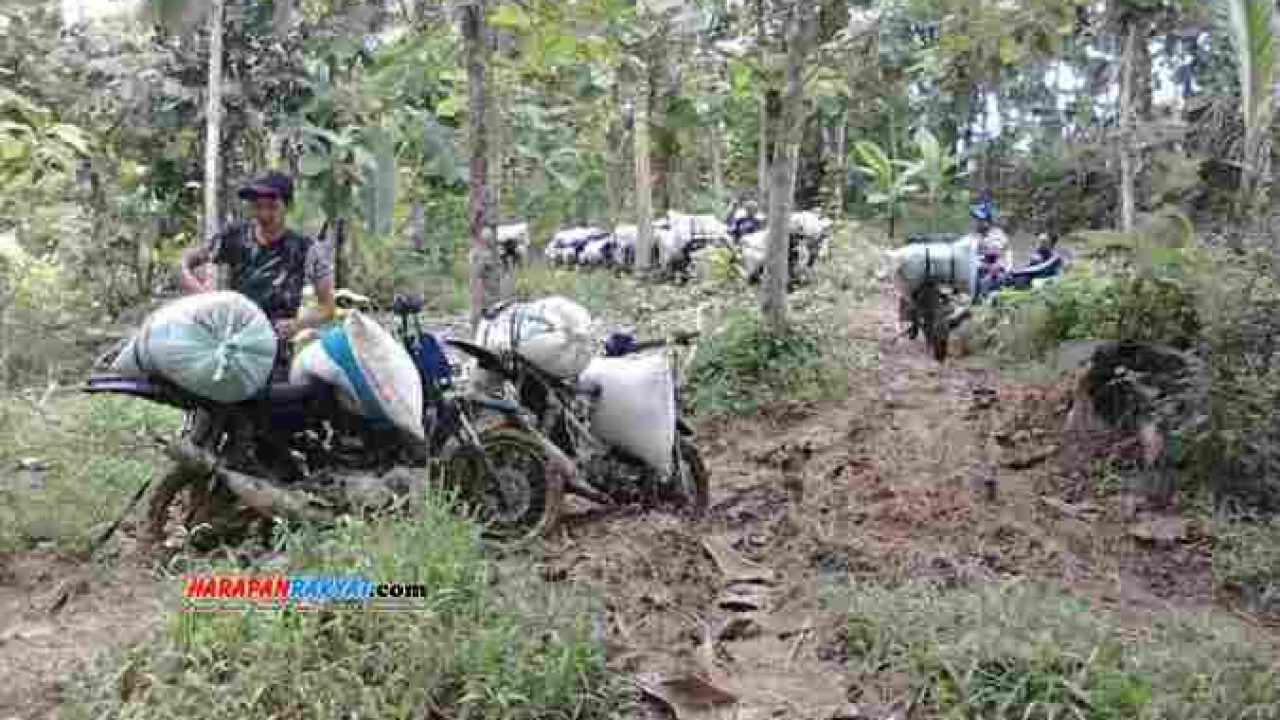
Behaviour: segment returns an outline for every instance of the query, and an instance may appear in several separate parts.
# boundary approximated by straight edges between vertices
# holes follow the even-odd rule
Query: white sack
[[[499,242],[515,242],[526,245],[529,241],[529,227],[527,222],[504,225],[497,227],[496,237]]]
[[[426,440],[422,420],[424,399],[420,375],[412,359],[399,341],[372,319],[354,310],[347,317],[342,326],[328,330],[321,340],[310,343],[295,358],[290,375],[290,382],[301,383],[313,378],[335,385],[339,391],[338,396],[344,406],[355,413],[368,416],[369,412],[360,399],[358,388],[361,377],[378,407],[394,425],[420,440]],[[345,340],[356,363],[355,372],[359,373],[359,378],[351,376],[340,364],[340,359],[324,347],[331,333]]]
[[[476,334],[476,342],[480,346],[497,353],[515,352],[543,371],[561,378],[573,378],[584,370],[591,361],[594,350],[591,316],[585,308],[562,297],[551,297],[531,303],[514,304],[505,308],[493,319],[482,319]]]
[[[829,232],[834,224],[831,220],[811,211],[792,212],[789,229],[792,234],[797,234],[807,238],[818,238]]]
[[[579,256],[579,263],[586,265],[599,265],[604,263],[606,259],[606,255],[614,241],[612,236],[606,236],[606,237],[590,241],[585,245]]]
[[[659,471],[664,477],[672,471],[676,431],[675,389],[666,352],[658,352],[614,358],[595,357],[580,378],[584,381],[598,384],[602,391],[591,418],[591,430],[600,440],[635,457]]]
[[[762,230],[743,236],[741,242],[741,248],[744,266],[747,276],[751,277],[763,268],[764,264],[768,238],[768,230]]]

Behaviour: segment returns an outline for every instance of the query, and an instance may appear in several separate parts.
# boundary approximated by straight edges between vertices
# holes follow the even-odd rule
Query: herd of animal
[[[653,255],[650,265],[673,276],[686,277],[695,272],[708,250],[721,249],[729,252],[743,277],[753,282],[758,280],[764,266],[768,232],[765,218],[761,217],[759,231],[738,235],[723,221],[714,215],[673,212],[653,222]],[[545,244],[544,257],[548,263],[560,267],[617,269],[635,267],[639,229],[633,224],[621,224],[611,229],[595,226],[575,226],[556,231]],[[834,222],[816,212],[792,212],[788,230],[790,263],[793,279],[805,278],[829,251]],[[517,264],[526,262],[530,254],[531,240],[528,222],[498,226],[496,236],[504,257]]]

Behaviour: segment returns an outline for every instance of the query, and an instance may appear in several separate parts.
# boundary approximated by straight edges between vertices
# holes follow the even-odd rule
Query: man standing
[[[230,290],[241,293],[256,303],[270,319],[280,341],[280,351],[277,355],[276,378],[288,374],[288,340],[301,329],[322,325],[334,316],[334,288],[332,266],[315,241],[286,227],[286,213],[293,200],[293,182],[283,173],[271,172],[240,189],[239,197],[253,205],[253,220],[234,225],[205,242],[188,249],[183,255],[181,265],[181,285],[184,293],[193,294],[213,291],[212,282],[200,276],[199,269],[209,263],[227,265],[230,271]],[[304,285],[313,283],[320,311],[300,314]]]
[[[761,223],[758,217],[758,204],[753,200],[747,200],[741,208],[735,207],[726,222],[729,228],[729,233],[736,241],[740,241],[743,236],[756,232],[761,229]]]
[[[1003,259],[1003,252],[1008,242],[1007,236],[998,228],[994,226],[994,209],[988,200],[977,204],[971,212],[974,221],[973,231],[970,235],[978,254],[978,295],[983,295],[996,286],[1007,269]]]

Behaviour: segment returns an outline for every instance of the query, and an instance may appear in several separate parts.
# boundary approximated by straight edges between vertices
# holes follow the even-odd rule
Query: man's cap
[[[241,199],[251,201],[263,198],[276,198],[287,204],[291,202],[293,195],[293,181],[284,173],[272,171],[241,187],[238,194]]]

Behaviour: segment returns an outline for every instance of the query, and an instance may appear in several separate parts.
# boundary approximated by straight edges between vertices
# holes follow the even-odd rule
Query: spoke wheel
[[[446,453],[446,482],[457,489],[478,515],[490,534],[503,538],[532,537],[547,533],[557,524],[563,501],[564,479],[549,469],[548,455],[539,438],[511,427],[496,427],[479,432],[484,457],[474,448],[455,441]]]
[[[696,517],[700,517],[708,510],[710,490],[709,486],[710,474],[701,458],[696,443],[692,438],[682,437],[677,440],[674,477],[684,505]]]

